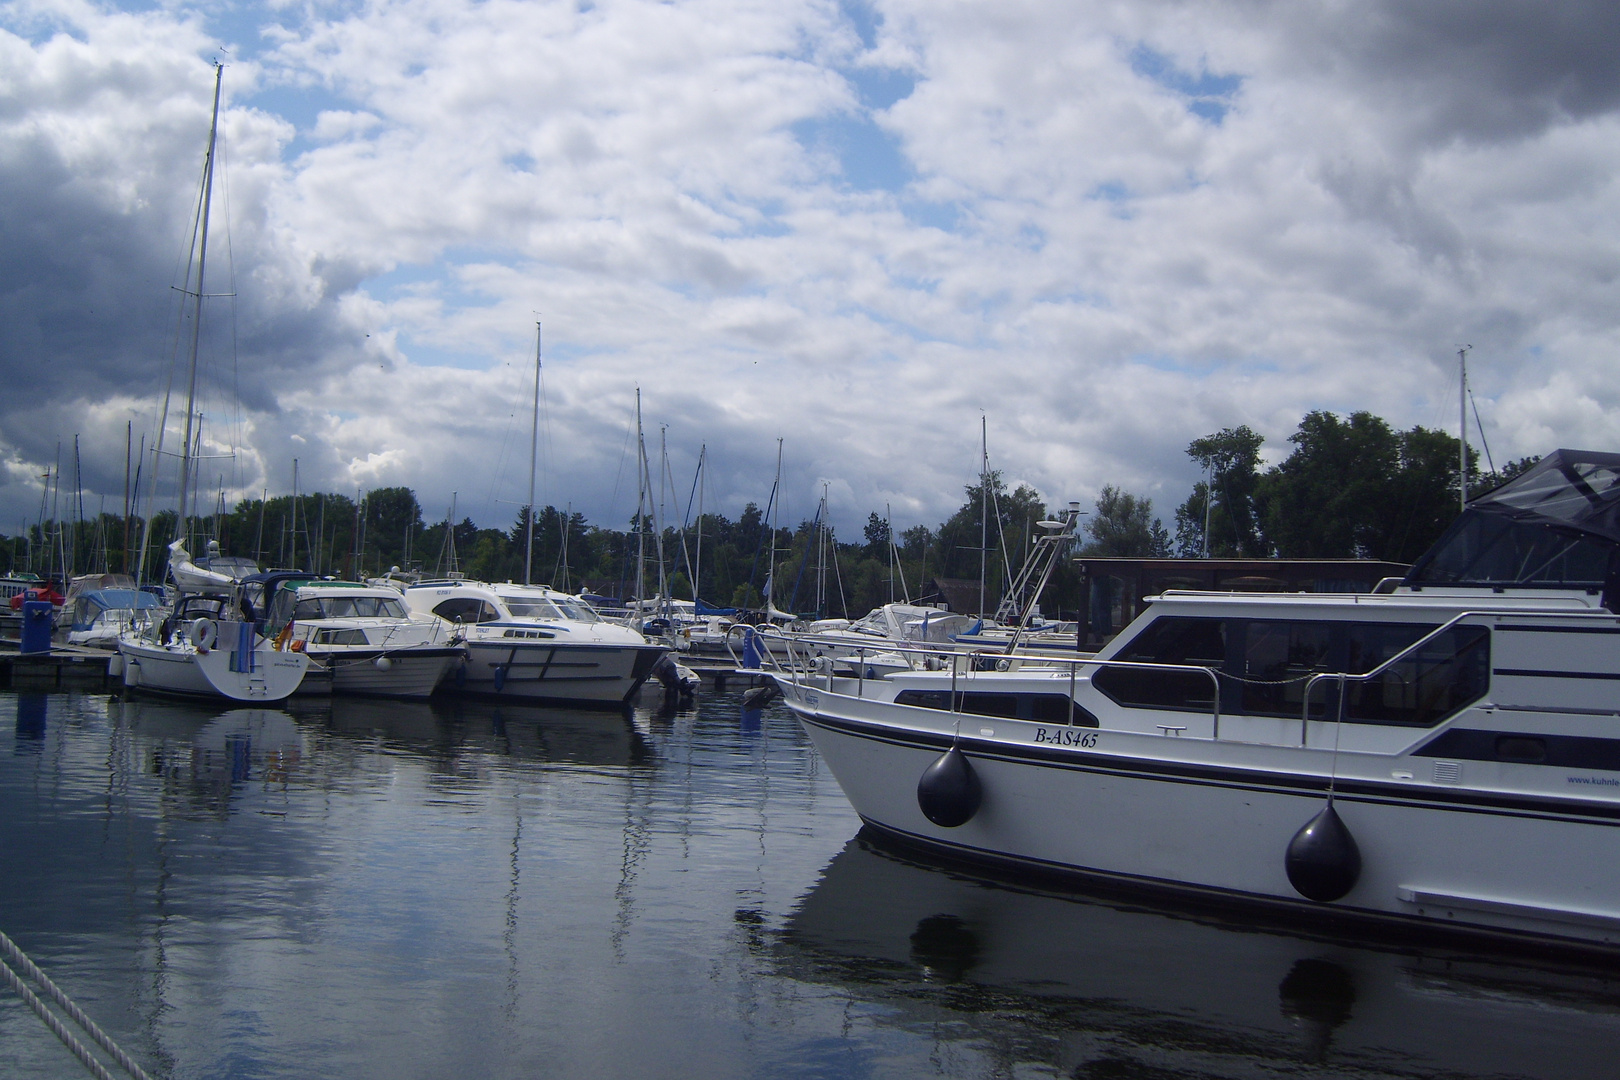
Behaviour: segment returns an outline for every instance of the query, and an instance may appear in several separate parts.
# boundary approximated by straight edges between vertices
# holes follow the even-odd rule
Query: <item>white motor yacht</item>
[[[1620,656],[1620,455],[1560,450],[1523,475],[1475,501],[1404,579],[1369,594],[1257,594],[1166,592],[1093,659],[1041,659],[1041,666],[999,670],[964,657],[940,671],[907,670],[879,680],[783,671],[776,681],[862,819],[894,839],[957,857],[1014,868],[1221,898],[1267,907],[1607,948],[1620,945]]]
[[[464,638],[467,660],[449,680],[457,689],[542,703],[617,707],[627,702],[652,672],[666,647],[650,643],[634,629],[604,620],[586,604],[569,595],[543,585],[497,584],[450,579],[415,583],[404,590],[405,601],[413,612],[430,614],[459,629]]]
[[[465,654],[453,628],[431,615],[412,614],[396,589],[351,582],[315,579],[305,574],[278,572],[247,579],[246,586],[260,585],[260,607],[265,613],[265,633],[288,648],[304,652],[313,664],[330,673],[330,692],[426,699]]]

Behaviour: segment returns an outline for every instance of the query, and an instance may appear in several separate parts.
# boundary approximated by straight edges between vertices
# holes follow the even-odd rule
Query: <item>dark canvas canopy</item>
[[[1574,529],[1620,543],[1620,454],[1558,449],[1525,473],[1471,502],[1469,508],[1508,516],[1518,521],[1537,522]]]
[[[1456,584],[1598,589],[1610,579],[1620,554],[1620,454],[1561,449],[1549,455],[1525,473],[1474,500],[1435,546],[1416,563],[1406,580],[1408,584]]]

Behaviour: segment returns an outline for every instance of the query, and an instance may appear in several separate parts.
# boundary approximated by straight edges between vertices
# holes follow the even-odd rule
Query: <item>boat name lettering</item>
[[[1092,748],[1097,745],[1098,733],[1093,730],[1070,728],[1049,729],[1044,727],[1037,727],[1033,739],[1034,743],[1054,745]]]

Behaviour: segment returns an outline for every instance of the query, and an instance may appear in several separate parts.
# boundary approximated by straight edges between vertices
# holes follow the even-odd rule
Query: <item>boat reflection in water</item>
[[[837,984],[866,1007],[851,1012],[989,1056],[1004,1076],[1035,1066],[1075,1077],[1251,1076],[1296,1071],[1304,1064],[1331,1066],[1333,1076],[1586,1078],[1613,1074],[1615,1048],[1620,1045],[1620,979],[1611,971],[1420,948],[1379,947],[1144,906],[1013,886],[917,863],[861,834],[836,856],[775,939],[759,939],[780,974],[817,984]]]
[[[432,754],[447,751],[467,751],[563,765],[626,766],[651,763],[652,748],[627,715],[615,716],[599,711],[554,708],[462,698],[437,699],[425,702],[351,698],[334,698],[307,712],[300,708],[298,714],[325,720],[334,736],[379,738],[396,749]]]

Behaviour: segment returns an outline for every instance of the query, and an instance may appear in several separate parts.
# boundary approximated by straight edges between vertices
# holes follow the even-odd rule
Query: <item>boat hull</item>
[[[783,693],[862,820],[895,838],[971,861],[1252,902],[1304,912],[1461,927],[1483,933],[1562,941],[1607,949],[1620,948],[1620,804],[1472,790],[1420,782],[1337,781],[1334,806],[1359,848],[1362,867],[1354,886],[1336,903],[1306,901],[1292,886],[1284,863],[1290,840],[1326,806],[1326,775],[1302,775],[1285,760],[1288,749],[1094,729],[1058,729],[1018,720],[962,715],[958,744],[983,788],[982,803],[969,821],[953,829],[935,825],[918,807],[917,780],[953,743],[952,713],[931,731],[917,722],[885,722],[884,711],[933,712],[841,699],[781,678]],[[1096,736],[1091,746],[1053,746],[1036,740],[1057,730]]]
[[[462,660],[464,653],[460,648],[417,648],[383,649],[357,647],[325,650],[311,646],[306,651],[313,663],[317,663],[331,672],[331,693],[415,699],[425,699],[431,695],[454,665]]]
[[[508,639],[488,642],[467,641],[465,666],[448,681],[459,691],[550,704],[562,704],[592,707],[619,707],[629,700],[649,677],[659,657],[669,651],[661,645],[592,643],[514,642]]]
[[[262,644],[254,650],[253,671],[235,671],[234,652],[223,648],[202,652],[181,646],[165,646],[126,638],[119,641],[118,650],[122,658],[122,680],[126,689],[169,695],[260,702],[282,701],[298,690],[309,664],[301,653],[274,650]]]

